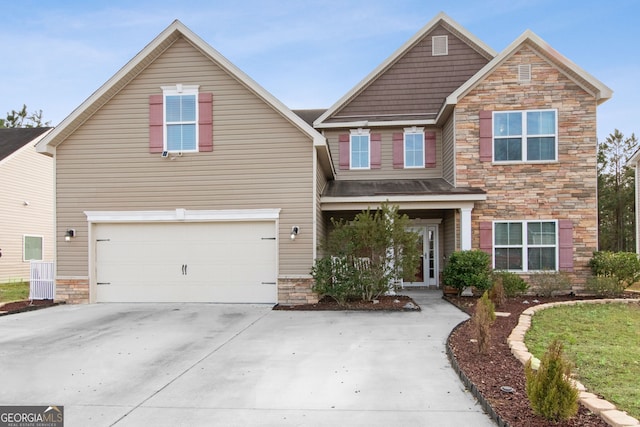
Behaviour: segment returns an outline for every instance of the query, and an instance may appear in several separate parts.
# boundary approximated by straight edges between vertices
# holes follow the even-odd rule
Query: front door
[[[438,224],[430,225],[415,227],[411,227],[410,230],[419,234],[420,238],[418,242],[419,248],[421,255],[420,262],[413,282],[404,282],[404,286],[421,286],[438,287]]]

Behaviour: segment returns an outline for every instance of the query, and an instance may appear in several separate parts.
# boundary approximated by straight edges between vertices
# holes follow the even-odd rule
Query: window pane
[[[522,223],[495,223],[495,242],[496,246],[505,245],[522,245]]]
[[[555,160],[555,137],[529,137],[527,141],[527,160]]]
[[[408,133],[405,136],[405,166],[410,167],[419,167],[424,165],[424,153],[423,149],[424,145],[424,136],[422,133],[418,134],[419,133],[414,134]]]
[[[182,133],[182,150],[196,150],[196,126],[193,124],[187,124],[181,125]]]
[[[517,161],[522,160],[522,142],[521,138],[506,138],[504,139],[495,139],[494,144],[494,151],[495,149],[494,157],[496,161]]]
[[[196,104],[195,95],[186,95],[181,97],[181,101],[182,101],[181,105],[182,109],[181,116],[181,121],[196,121]]]
[[[173,122],[196,121],[196,104],[195,95],[173,95],[169,96],[166,96],[166,122]]]
[[[529,245],[556,245],[556,236],[555,223],[551,222],[533,222],[528,224],[527,232],[528,236],[527,241]]]
[[[167,125],[167,151],[181,151],[182,147],[181,125]]]
[[[351,152],[352,168],[369,168],[369,135],[351,135]]]
[[[181,112],[180,104],[181,104],[180,100],[180,96],[166,96],[165,100],[166,116],[166,122],[175,122],[180,121],[181,116],[180,112]]]
[[[556,271],[555,258],[555,248],[529,248],[528,253],[528,270],[549,270]]]
[[[518,112],[513,113],[494,113],[494,136],[518,136],[522,135],[522,113]]]
[[[42,260],[42,255],[43,250],[42,245],[42,237],[32,236],[24,236],[24,260]]]
[[[538,112],[527,112],[527,135],[555,135],[555,111],[540,111]]]
[[[522,249],[516,248],[496,248],[494,252],[495,256],[495,269],[502,270],[522,270]]]

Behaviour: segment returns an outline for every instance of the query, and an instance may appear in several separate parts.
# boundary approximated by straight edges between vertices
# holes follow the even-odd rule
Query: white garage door
[[[276,227],[273,221],[255,222],[96,224],[94,233],[96,264],[96,302],[222,302],[245,303],[277,303],[276,268]]]

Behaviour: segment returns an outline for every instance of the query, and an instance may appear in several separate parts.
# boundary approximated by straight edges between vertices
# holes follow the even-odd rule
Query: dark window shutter
[[[378,133],[372,133],[370,136],[370,152],[371,150],[370,157],[371,157],[370,162],[371,169],[381,169],[381,145],[382,135]]]
[[[213,140],[212,117],[213,113],[212,109],[213,95],[212,93],[199,93],[198,98],[198,123],[199,151],[204,152],[213,151]]]
[[[571,220],[558,220],[559,234],[559,270],[564,271],[573,272],[573,224]]]
[[[479,126],[480,132],[479,143],[480,161],[484,162],[488,162],[492,161],[492,111],[480,111],[479,116]]]
[[[436,132],[425,132],[424,139],[425,137],[425,168],[432,168],[436,166]]]
[[[480,250],[485,252],[492,256],[493,256],[492,249],[492,244],[493,238],[492,231],[493,233],[492,226],[492,222],[485,221],[479,223],[480,233],[479,238],[480,236]]]
[[[350,134],[339,134],[339,165],[340,169],[350,169]]]
[[[393,159],[393,167],[396,169],[400,169],[404,168],[404,133],[393,133],[392,137]]]
[[[164,125],[163,120],[163,95],[151,95],[149,98],[149,153],[161,153],[163,150],[164,142],[163,129]]]

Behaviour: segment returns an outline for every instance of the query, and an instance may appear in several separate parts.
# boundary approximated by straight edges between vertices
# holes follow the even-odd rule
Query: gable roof
[[[401,59],[405,56],[430,33],[440,26],[459,39],[488,62],[494,58],[497,53],[491,48],[468,31],[444,13],[442,11],[408,40],[390,56],[377,67],[368,75],[334,104],[313,123],[316,128],[333,127],[327,122],[334,115],[342,109],[390,69]],[[337,123],[333,126],[347,125],[347,123]]]
[[[0,129],[0,162],[6,158],[52,128],[48,127],[35,127],[33,128],[12,128]]]
[[[530,30],[527,30],[470,79],[448,96],[437,118],[436,122],[447,116],[449,111],[468,93],[486,77],[507,60],[524,45],[529,46],[553,64],[565,75],[586,91],[594,96],[599,105],[612,97],[613,91],[604,84],[570,60],[555,50],[546,42]]]
[[[206,56],[235,78],[257,96],[305,134],[311,138],[316,147],[326,146],[326,139],[311,126],[285,106],[282,102],[277,99],[177,19],[172,24],[163,31],[122,68],[88,98],[68,116],[49,134],[36,145],[38,151],[46,154],[53,155],[55,147],[61,143],[81,125],[130,82],[179,38],[183,37],[202,52]]]

